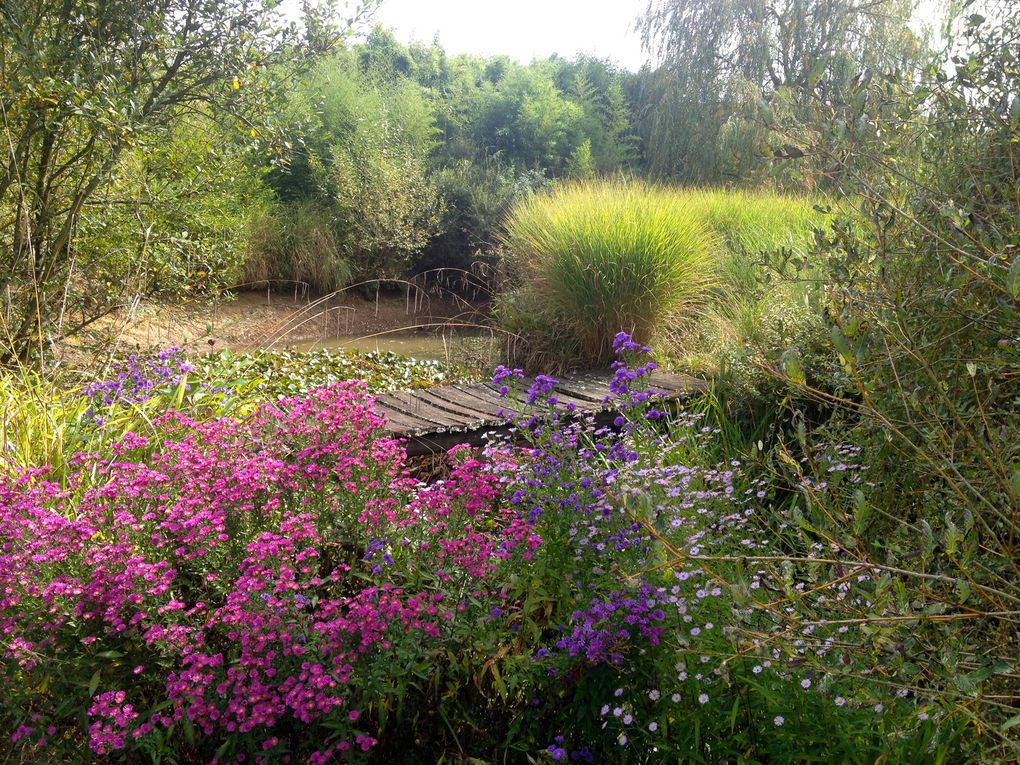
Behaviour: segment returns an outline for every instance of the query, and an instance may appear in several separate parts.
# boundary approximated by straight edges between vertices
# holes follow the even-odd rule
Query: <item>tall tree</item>
[[[661,64],[655,71],[645,71],[643,86],[643,135],[652,172],[701,182],[738,178],[752,170],[747,164],[769,157],[787,157],[785,145],[777,147],[769,134],[770,122],[791,111],[801,116],[806,103],[833,99],[867,69],[886,72],[916,65],[921,51],[920,42],[907,26],[916,2],[912,0],[651,0],[641,25],[645,44]]]
[[[164,140],[190,114],[201,113],[219,121],[244,121],[253,137],[259,137],[276,91],[275,79],[288,73],[276,64],[301,58],[340,35],[331,34],[324,15],[312,13],[308,29],[316,38],[299,47],[296,26],[287,24],[262,0],[5,0],[0,6],[0,116],[3,142],[0,181],[0,287],[4,303],[0,363],[30,356],[49,336],[81,327],[110,306],[97,304],[88,288],[75,290],[76,234],[89,204],[112,180],[124,154]],[[64,322],[70,312],[76,313],[74,321]],[[354,16],[367,10],[359,5]]]

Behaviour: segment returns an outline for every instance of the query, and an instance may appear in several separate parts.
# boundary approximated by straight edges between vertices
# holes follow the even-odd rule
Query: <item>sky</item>
[[[412,39],[430,43],[436,33],[449,56],[464,53],[488,56],[505,55],[524,63],[556,53],[571,60],[578,54],[589,54],[608,59],[623,67],[636,72],[645,60],[635,22],[647,7],[647,0],[383,0],[376,16],[377,21],[394,30],[398,39],[406,44]]]

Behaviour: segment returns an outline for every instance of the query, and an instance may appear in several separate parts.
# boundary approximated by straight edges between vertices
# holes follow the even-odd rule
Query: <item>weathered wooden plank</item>
[[[425,401],[436,408],[452,413],[450,414],[467,416],[473,419],[477,419],[480,413],[475,409],[469,407],[443,397],[439,392],[440,389],[423,389],[414,393],[420,397]]]
[[[562,381],[557,387],[557,391],[561,391],[566,394],[586,403],[586,409],[598,408],[602,406],[605,399],[609,392],[607,384],[600,389],[582,380],[575,380],[571,379]]]
[[[386,417],[389,426],[386,430],[396,435],[403,435],[407,434],[428,432],[435,428],[435,424],[427,421],[416,418],[377,403],[378,407]]]
[[[407,393],[382,395],[378,400],[385,407],[390,407],[405,414],[421,419],[425,419],[439,426],[450,427],[461,427],[477,424],[478,418],[476,413],[457,413],[438,408],[432,404],[423,395]]]
[[[486,406],[488,411],[497,412],[502,410],[511,411],[520,407],[520,404],[510,397],[501,397],[497,391],[488,386],[484,383],[473,385],[467,393],[482,405]]]
[[[483,433],[509,430],[506,415],[524,408],[523,393],[533,381],[526,379],[519,382],[515,393],[505,397],[500,396],[499,387],[489,383],[480,383],[442,386],[423,391],[388,393],[377,398],[378,405],[388,419],[390,433],[408,438],[407,448],[410,454],[420,454],[447,449],[459,443],[481,444]],[[565,377],[555,385],[552,393],[562,405],[573,404],[577,415],[592,411],[602,417],[610,416],[614,408],[611,402],[606,402],[612,377],[609,373],[589,373]],[[707,389],[703,380],[657,371],[650,375],[640,384],[642,389],[651,388],[667,403]]]

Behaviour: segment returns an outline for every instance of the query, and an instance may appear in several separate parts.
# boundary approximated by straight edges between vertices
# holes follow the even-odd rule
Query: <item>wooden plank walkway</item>
[[[412,456],[446,451],[453,446],[464,443],[480,445],[484,434],[507,430],[506,413],[521,411],[524,393],[531,385],[532,379],[526,379],[518,384],[517,400],[511,394],[505,398],[499,396],[498,387],[486,382],[441,386],[423,390],[391,392],[376,397],[377,405],[387,418],[389,434],[407,439],[407,452]],[[575,404],[575,414],[592,413],[609,417],[615,412],[614,406],[603,403],[609,393],[610,372],[566,376],[556,385],[552,394],[562,405]],[[707,386],[704,380],[655,370],[641,385],[655,390],[663,402],[674,402],[704,391]]]

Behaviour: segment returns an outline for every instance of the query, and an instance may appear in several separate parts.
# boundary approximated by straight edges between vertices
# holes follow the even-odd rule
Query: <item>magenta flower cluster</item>
[[[468,450],[453,453],[454,469],[447,480],[425,487],[407,476],[401,444],[382,433],[384,422],[359,382],[316,389],[305,396],[261,406],[250,418],[201,422],[171,411],[153,423],[158,436],[124,435],[107,454],[78,454],[65,486],[47,480],[47,470],[7,471],[0,485],[0,648],[3,654],[0,694],[25,694],[25,710],[45,725],[74,726],[74,697],[89,719],[89,746],[98,756],[140,745],[160,732],[185,726],[215,743],[219,763],[254,750],[266,763],[304,746],[314,762],[344,761],[377,744],[358,700],[372,697],[367,681],[380,665],[394,666],[396,651],[424,653],[470,605],[462,593],[473,593],[483,614],[501,602],[487,583],[500,562],[518,554],[529,556],[541,543],[517,509],[499,506],[500,479]],[[76,657],[82,677],[56,681],[51,663],[58,657]],[[308,743],[287,735],[295,723],[306,726]],[[23,732],[20,744],[38,745]]]

